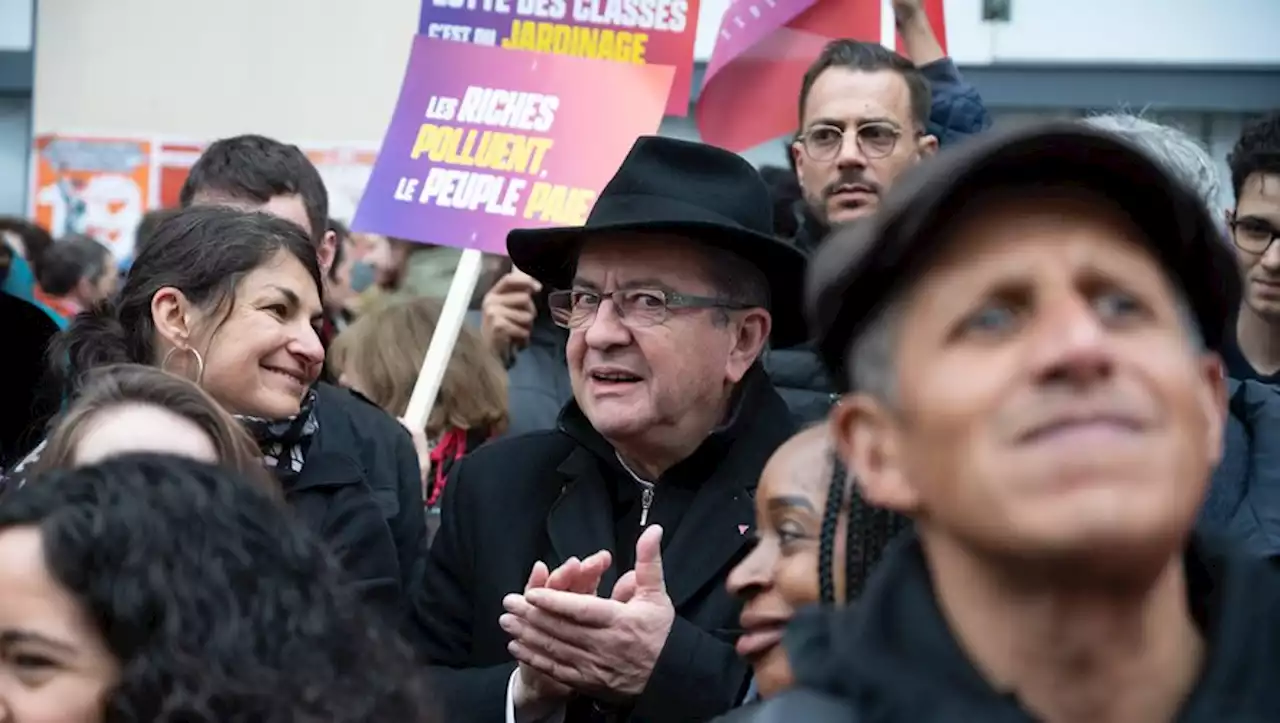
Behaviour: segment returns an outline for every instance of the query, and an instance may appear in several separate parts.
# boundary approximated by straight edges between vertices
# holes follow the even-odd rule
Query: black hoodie
[[[744,720],[756,722],[792,720],[870,723],[1030,723],[1036,720],[1011,693],[998,691],[982,676],[954,638],[936,602],[920,543],[912,534],[891,549],[856,608],[808,612],[795,620],[788,631],[786,643],[796,682],[796,689],[769,701]],[[1222,541],[1198,536],[1189,545],[1185,560],[1191,610],[1208,643],[1203,672],[1173,723],[1260,723],[1280,721],[1280,570],[1269,562],[1241,555]]]

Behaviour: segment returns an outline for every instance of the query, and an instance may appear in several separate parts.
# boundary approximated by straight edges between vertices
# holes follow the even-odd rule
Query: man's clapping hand
[[[595,595],[601,578],[611,563],[611,554],[602,550],[581,561],[572,557],[551,573],[543,562],[535,563],[525,589],[526,594],[535,589],[545,589],[585,595]],[[573,690],[520,662],[513,691],[513,703],[516,709],[535,717],[549,713],[554,707],[563,703],[571,696]]]
[[[524,595],[508,595],[503,602],[508,614],[501,616],[500,624],[513,639],[508,648],[524,670],[534,671],[546,679],[601,700],[620,701],[637,696],[644,690],[674,622],[675,610],[665,588],[660,551],[662,529],[655,525],[645,530],[636,544],[636,569],[619,580],[610,599],[603,599],[589,592],[562,590],[547,586],[530,588]]]

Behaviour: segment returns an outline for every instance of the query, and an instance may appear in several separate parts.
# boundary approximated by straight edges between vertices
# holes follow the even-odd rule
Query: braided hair
[[[850,603],[860,597],[868,578],[889,544],[899,533],[912,525],[909,519],[894,512],[871,506],[862,497],[857,485],[834,450],[830,450],[831,478],[819,539],[819,590],[821,603],[825,605],[836,604],[834,577],[834,548],[840,512],[845,502],[845,488],[849,489],[848,510],[844,567],[845,571],[845,599],[839,602]]]
[[[833,450],[827,450],[831,469],[829,489],[822,520],[819,541],[819,585],[820,601],[824,606],[836,603],[833,574],[834,541],[838,525],[839,512],[843,503],[845,483],[848,476],[846,469]]]

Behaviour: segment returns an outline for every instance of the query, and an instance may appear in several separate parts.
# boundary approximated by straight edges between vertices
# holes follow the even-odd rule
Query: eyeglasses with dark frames
[[[619,289],[608,293],[579,289],[559,290],[549,293],[548,300],[552,318],[558,326],[570,329],[578,328],[591,322],[595,317],[603,301],[611,300],[622,323],[630,328],[641,328],[664,324],[671,316],[673,311],[684,309],[711,309],[741,310],[751,308],[752,305],[711,297],[684,294],[658,289],[638,289]]]
[[[1280,230],[1266,221],[1252,216],[1237,218],[1233,215],[1228,223],[1232,233],[1233,243],[1240,249],[1248,253],[1258,255],[1265,254],[1280,236]]]

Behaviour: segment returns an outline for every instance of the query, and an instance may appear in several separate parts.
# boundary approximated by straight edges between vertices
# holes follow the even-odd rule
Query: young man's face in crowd
[[[971,201],[949,235],[948,246],[899,304],[893,341],[895,383],[887,401],[860,395],[848,399],[834,411],[838,438],[871,503],[915,515],[926,545],[1036,565],[1052,561],[1131,568],[1135,562],[1165,561],[1190,529],[1221,451],[1225,395],[1218,357],[1205,353],[1169,280],[1126,215],[1103,199],[1077,194],[1023,198],[1004,194]]]
[[[1241,188],[1232,220],[1232,233],[1237,256],[1245,279],[1245,303],[1261,317],[1280,322],[1280,244],[1272,243],[1280,231],[1280,174],[1254,173],[1247,177]]]
[[[904,76],[892,71],[864,72],[833,66],[822,72],[815,81],[805,102],[801,140],[794,143],[791,150],[806,201],[817,218],[830,225],[839,225],[870,214],[900,174],[936,149],[937,141],[933,136],[924,135],[912,117],[910,92]]]

